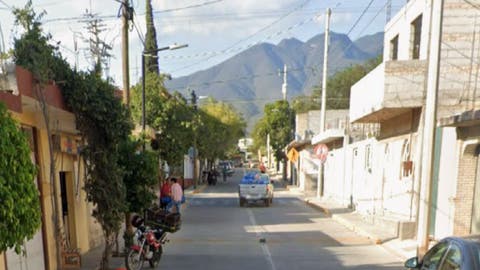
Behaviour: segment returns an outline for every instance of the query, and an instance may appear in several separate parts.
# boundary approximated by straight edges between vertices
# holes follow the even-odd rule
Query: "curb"
[[[305,203],[311,207],[322,212],[329,217],[332,217],[332,215],[330,211],[326,208],[312,202],[308,199],[304,199]]]
[[[332,218],[334,220],[351,230],[357,233],[370,239],[371,239],[374,244],[379,245],[383,243],[384,241],[380,238],[362,229],[348,221],[341,217],[337,215],[333,215]]]

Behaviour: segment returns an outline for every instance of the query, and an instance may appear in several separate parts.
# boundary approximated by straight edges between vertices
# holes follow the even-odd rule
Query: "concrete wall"
[[[433,204],[433,210],[435,213],[435,229],[434,238],[439,239],[454,234],[453,227],[454,229],[455,199],[457,188],[457,183],[458,165],[459,159],[455,156],[461,146],[457,140],[456,128],[442,128],[441,133],[440,160],[438,168],[437,187],[437,199]]]
[[[398,60],[408,60],[412,59],[411,55],[412,47],[412,38],[411,23],[422,13],[423,18],[421,34],[420,59],[426,60],[427,54],[427,45],[430,16],[429,7],[426,3],[430,1],[420,0],[410,0],[405,5],[387,24],[384,29],[385,33],[384,38],[384,61],[391,60],[390,54],[391,46],[390,42],[397,34],[399,38],[398,45]]]
[[[384,94],[385,76],[384,77],[385,68],[385,64],[381,64],[373,70],[351,87],[350,100],[350,106],[349,117],[351,122],[353,122],[364,116],[380,109],[383,107]]]
[[[420,109],[414,110],[400,115],[382,123],[380,129],[380,133],[379,138],[387,138],[409,133],[411,132],[415,132],[418,130],[420,118],[421,110]]]
[[[477,91],[478,71],[478,60],[480,56],[479,43],[480,45],[480,11],[465,1],[457,0],[445,0],[444,10],[440,70],[440,76],[438,98],[438,119],[452,115],[461,113],[475,108],[478,109],[480,105],[480,91]]]

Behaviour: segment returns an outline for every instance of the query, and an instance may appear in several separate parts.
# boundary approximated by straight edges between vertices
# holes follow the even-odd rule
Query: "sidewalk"
[[[103,254],[104,249],[104,245],[101,245],[92,249],[81,256],[81,266],[80,270],[95,270],[99,269],[100,262]],[[125,263],[125,256],[113,256],[110,258],[109,265],[111,270],[126,270]],[[192,194],[201,192],[206,186],[206,184],[199,184],[195,190],[193,187],[187,188],[184,193],[187,197]],[[119,237],[120,252],[123,252],[123,237],[121,234]]]
[[[334,220],[360,235],[367,237],[372,240],[373,243],[380,245],[388,251],[398,256],[401,261],[416,256],[416,249],[417,245],[416,240],[412,239],[402,240],[398,239],[396,235],[386,228],[382,228],[381,226],[377,226],[368,221],[364,216],[354,211],[331,200],[325,199],[319,199],[315,197],[305,197],[301,192],[299,197],[300,197],[304,200],[306,204],[321,211]],[[293,192],[299,192],[294,189],[293,187]]]

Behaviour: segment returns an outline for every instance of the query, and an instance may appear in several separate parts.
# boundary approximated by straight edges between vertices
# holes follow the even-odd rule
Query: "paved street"
[[[370,240],[354,233],[320,212],[308,206],[301,200],[284,189],[277,186],[273,205],[267,208],[260,204],[254,204],[241,208],[238,203],[237,186],[243,173],[238,169],[236,174],[225,182],[221,181],[215,186],[209,186],[199,193],[191,195],[185,209],[182,229],[169,237],[171,241],[164,247],[164,255],[160,264],[160,269],[270,269],[275,270],[290,269],[403,269],[399,259],[378,246],[372,244]]]

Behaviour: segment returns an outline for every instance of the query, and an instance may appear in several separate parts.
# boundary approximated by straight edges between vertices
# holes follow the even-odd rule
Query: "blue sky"
[[[283,39],[292,37],[304,41],[325,31],[325,9],[332,8],[331,30],[340,33],[349,33],[350,38],[354,40],[362,36],[382,31],[386,21],[385,7],[387,0],[209,0],[152,0],[158,44],[160,48],[174,43],[190,45],[186,48],[172,51],[163,51],[159,53],[159,63],[161,72],[169,73],[174,77],[179,77],[213,66],[254,45],[263,42],[276,44]],[[85,51],[87,44],[81,41],[80,35],[86,36],[82,15],[88,10],[99,15],[103,19],[107,29],[103,38],[113,46],[109,74],[118,86],[122,84],[121,64],[121,19],[117,17],[120,6],[119,0],[32,0],[36,12],[46,11],[43,21],[44,30],[52,35],[53,40],[60,42],[62,55],[73,65],[77,61],[80,69],[86,69],[90,66]],[[145,33],[145,0],[134,0],[130,2],[135,10],[135,25],[130,32],[130,80],[133,85],[140,76],[140,59],[142,48],[141,38]],[[11,11],[11,7],[23,7],[27,0],[0,0],[0,24],[3,34],[4,43],[7,50],[13,47],[13,39],[21,31],[13,26],[14,18]],[[406,0],[392,0],[392,16],[405,4]],[[77,40],[77,53],[74,45]]]

